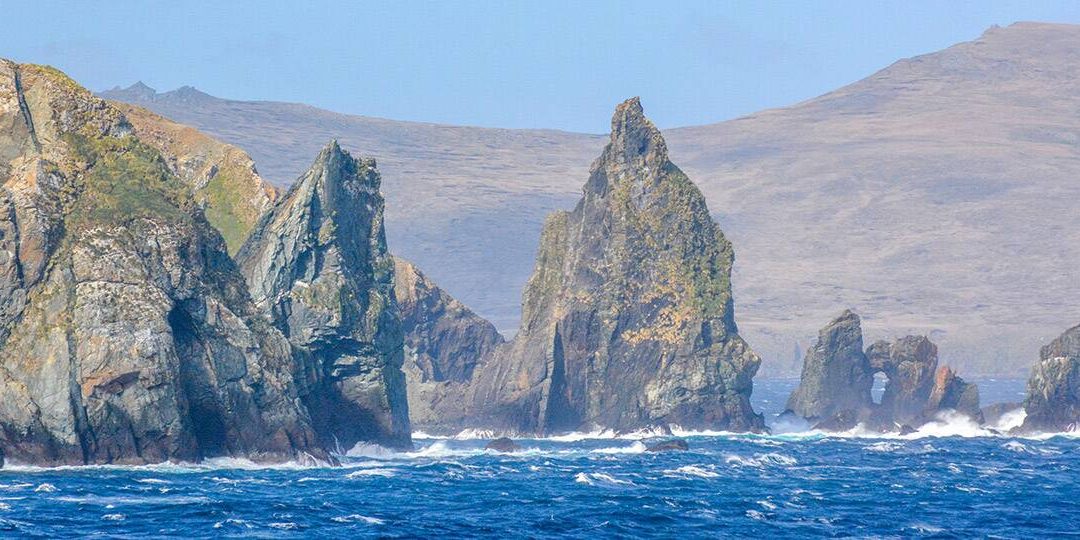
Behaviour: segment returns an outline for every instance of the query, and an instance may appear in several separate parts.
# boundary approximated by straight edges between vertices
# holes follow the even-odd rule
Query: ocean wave
[[[703,478],[716,478],[720,476],[720,474],[714,471],[711,466],[691,465],[687,465],[674,469],[664,470],[663,474],[670,476],[694,477]]]
[[[375,476],[388,478],[396,475],[398,471],[392,468],[370,468],[368,469],[362,469],[356,470],[345,475],[345,478],[352,479]]]
[[[620,479],[605,473],[591,473],[579,472],[574,477],[575,482],[593,486],[606,486],[610,487],[631,486],[637,485],[632,482],[633,481]]]
[[[381,525],[386,524],[384,520],[378,518],[356,514],[353,514],[345,516],[339,516],[331,518],[331,521],[338,523],[357,523],[355,522],[365,523],[371,525]]]
[[[725,463],[730,465],[763,468],[771,466],[792,466],[797,464],[797,459],[783,454],[775,453],[766,453],[764,454],[756,454],[752,457],[747,457],[736,455],[728,455],[725,459]]]

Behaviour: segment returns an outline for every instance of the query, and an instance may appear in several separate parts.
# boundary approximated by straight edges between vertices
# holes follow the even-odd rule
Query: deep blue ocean
[[[56,469],[12,467],[0,471],[0,537],[251,537],[284,538],[376,536],[389,537],[601,538],[606,537],[745,537],[764,538],[816,536],[1041,538],[1080,535],[1080,438],[1059,435],[1025,439],[997,436],[961,421],[946,419],[911,437],[882,438],[856,433],[836,437],[804,432],[760,436],[713,434],[689,435],[690,452],[647,454],[641,441],[596,434],[521,441],[528,451],[504,456],[485,452],[483,438],[417,438],[415,453],[399,454],[372,447],[354,448],[341,468],[256,467],[240,462],[142,467],[87,467]],[[780,410],[795,381],[757,381],[754,403],[771,418]],[[1022,399],[1024,381],[1015,380],[978,380],[984,404]]]

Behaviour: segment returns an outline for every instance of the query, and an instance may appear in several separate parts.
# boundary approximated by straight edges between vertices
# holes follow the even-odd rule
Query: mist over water
[[[1001,535],[1012,537],[1042,537],[1073,532],[1080,526],[1080,513],[1075,506],[1080,460],[1080,439],[1060,434],[1021,439],[995,435],[945,420],[912,436],[883,438],[866,433],[834,436],[802,431],[770,435],[688,434],[690,452],[653,454],[635,437],[601,433],[521,440],[524,452],[502,455],[484,451],[485,433],[473,433],[451,438],[429,438],[420,434],[413,452],[399,453],[363,444],[349,451],[341,468],[258,467],[244,461],[220,460],[198,465],[164,465],[145,467],[8,468],[0,471],[0,536],[249,536],[278,538],[344,536],[561,537],[592,538],[630,535],[664,537],[855,535],[916,537]],[[795,381],[758,381],[754,404],[771,419],[780,411]],[[984,403],[1015,401],[1023,395],[1023,380],[979,381]]]

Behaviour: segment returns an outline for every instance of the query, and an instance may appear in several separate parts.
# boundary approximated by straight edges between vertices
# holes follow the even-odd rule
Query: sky
[[[301,102],[336,111],[395,119],[493,127],[550,128],[593,133],[607,132],[612,106],[630,96],[640,95],[652,119],[662,128],[711,123],[808,99],[864,77],[898,60],[977,38],[987,27],[1021,21],[1080,23],[1080,2],[924,1],[672,2],[652,1],[420,2],[303,1],[247,3],[241,2],[0,0],[0,57],[56,66],[96,92],[141,80],[162,92],[187,85],[224,98]]]

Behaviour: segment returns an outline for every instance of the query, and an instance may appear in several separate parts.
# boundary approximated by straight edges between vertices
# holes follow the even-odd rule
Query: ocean
[[[218,460],[196,465],[173,464],[141,467],[80,467],[45,469],[14,465],[0,471],[0,537],[257,537],[262,538],[409,537],[576,538],[643,537],[672,538],[719,537],[776,538],[818,536],[897,537],[997,537],[1026,538],[1077,535],[1080,530],[1080,438],[1063,434],[1023,438],[1003,436],[956,418],[944,418],[913,435],[884,437],[858,431],[838,436],[805,431],[805,427],[777,426],[775,435],[680,433],[691,443],[689,452],[648,453],[639,437],[598,433],[520,440],[526,451],[504,455],[484,451],[484,433],[442,439],[417,433],[415,452],[397,453],[368,445],[351,449],[340,467],[258,466],[239,460]],[[797,381],[756,381],[754,405],[772,421]],[[1022,400],[1024,380],[980,380],[983,404]]]

